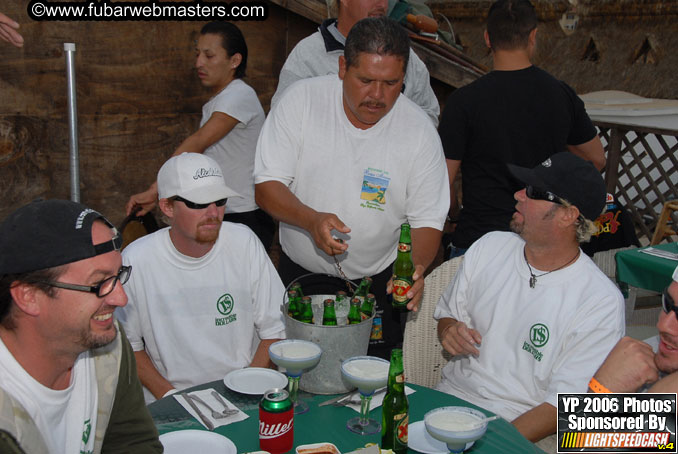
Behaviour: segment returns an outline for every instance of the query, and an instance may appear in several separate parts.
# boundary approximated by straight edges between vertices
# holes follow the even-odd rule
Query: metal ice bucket
[[[335,307],[338,326],[322,326],[323,301],[328,298],[334,299],[338,290],[346,290],[350,296],[356,284],[331,275],[316,273],[311,273],[299,277],[295,280],[301,284],[304,295],[311,297],[314,316],[314,324],[310,324],[299,322],[288,315],[287,293],[284,297],[282,309],[284,314],[287,338],[307,340],[318,344],[323,351],[319,364],[314,368],[302,374],[299,385],[301,390],[315,394],[331,394],[344,393],[351,390],[342,379],[341,370],[341,363],[350,357],[366,355],[374,315],[358,324],[348,325],[346,319],[350,304],[348,298]]]

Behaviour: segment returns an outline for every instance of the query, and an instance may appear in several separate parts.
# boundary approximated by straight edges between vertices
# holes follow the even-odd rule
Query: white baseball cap
[[[187,152],[171,158],[165,162],[159,171],[157,179],[159,199],[179,196],[192,202],[201,204],[213,202],[222,199],[232,197],[242,197],[226,185],[221,169],[216,161],[201,153],[191,153]]]

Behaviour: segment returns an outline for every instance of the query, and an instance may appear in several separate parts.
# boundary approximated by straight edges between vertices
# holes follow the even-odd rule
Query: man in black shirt
[[[450,180],[451,202],[450,213],[455,211],[456,195],[452,185],[460,167],[462,175],[462,207],[458,223],[452,237],[453,255],[460,255],[476,240],[488,232],[498,230],[508,231],[515,203],[512,195],[523,186],[509,174],[506,163],[531,168],[558,152],[567,150],[591,162],[600,170],[605,166],[604,150],[593,125],[584,108],[584,104],[570,87],[530,63],[536,47],[537,19],[534,8],[528,0],[499,0],[492,5],[489,11],[485,40],[493,54],[494,70],[472,83],[453,92],[448,99],[440,123],[439,130],[446,157]]]

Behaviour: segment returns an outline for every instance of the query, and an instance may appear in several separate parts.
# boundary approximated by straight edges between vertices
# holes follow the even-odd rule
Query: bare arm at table
[[[448,352],[454,356],[459,355],[479,355],[479,351],[475,346],[481,344],[482,340],[482,336],[475,330],[470,328],[464,323],[450,317],[440,318],[437,325],[438,334],[441,344]]]
[[[286,185],[277,181],[267,181],[255,185],[255,200],[257,205],[279,221],[302,228],[310,233],[316,245],[328,255],[342,254],[348,248],[348,244],[342,243],[332,238],[332,230],[348,234],[351,230],[333,213],[319,212],[302,203],[290,190]]]
[[[674,372],[657,381],[654,385],[652,385],[648,391],[650,393],[674,393],[678,392],[678,372]]]
[[[552,405],[547,403],[543,403],[524,413],[513,421],[512,423],[524,437],[533,442],[536,442],[556,432],[557,424],[557,409]]]
[[[269,349],[270,345],[282,339],[261,339],[259,345],[249,366],[251,367],[274,368],[274,364],[270,360],[269,353]]]
[[[621,339],[610,352],[594,376],[601,385],[613,392],[620,393],[631,393],[647,383],[654,383],[658,378],[658,370],[654,360],[655,355],[651,346],[641,341],[627,336]]]
[[[142,351],[135,351],[134,353],[137,365],[137,370],[141,383],[158,399],[162,398],[170,390],[174,389],[173,385],[162,376],[153,365],[149,357],[145,351],[141,350]]]

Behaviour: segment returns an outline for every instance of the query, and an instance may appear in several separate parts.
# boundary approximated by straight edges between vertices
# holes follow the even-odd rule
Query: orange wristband
[[[590,380],[589,384],[589,388],[595,393],[612,393],[612,391],[611,391],[605,387],[594,377]]]

